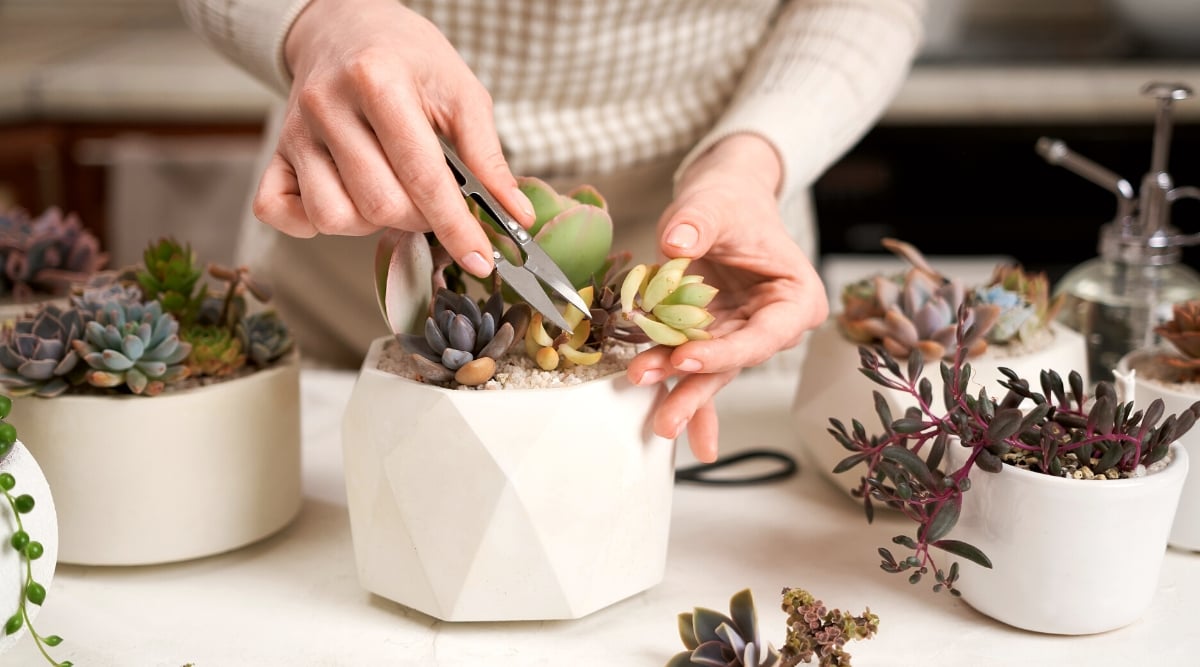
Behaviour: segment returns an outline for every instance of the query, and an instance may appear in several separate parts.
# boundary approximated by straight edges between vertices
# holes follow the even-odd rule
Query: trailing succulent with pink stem
[[[1092,397],[1085,394],[1082,375],[1071,371],[1065,385],[1060,374],[1048,369],[1040,374],[1040,393],[1009,368],[999,369],[1006,379],[999,383],[1006,391],[998,401],[984,390],[971,394],[972,373],[968,347],[960,344],[952,361],[939,362],[943,385],[942,408],[935,404],[931,380],[921,377],[925,357],[918,351],[910,355],[903,367],[885,347],[860,347],[860,372],[880,386],[910,396],[915,404],[896,417],[879,391],[872,392],[883,433],[871,434],[857,420],[849,427],[834,417],[829,432],[850,454],[834,468],[838,473],[861,467],[864,473],[854,495],[862,498],[868,522],[873,519],[876,502],[896,509],[918,525],[915,535],[897,535],[892,542],[913,552],[897,559],[887,547],[879,550],[884,571],[906,574],[914,585],[931,572],[935,578],[934,590],[957,594],[958,563],[947,570],[938,566],[935,552],[943,551],[990,568],[992,562],[979,549],[951,537],[974,469],[995,474],[1006,464],[1045,474],[1085,480],[1107,480],[1144,474],[1147,467],[1167,457],[1170,444],[1192,428],[1200,414],[1200,400],[1180,413],[1166,416],[1162,399],[1156,399],[1142,411],[1135,411],[1133,402],[1121,402],[1111,382],[1099,382]],[[959,341],[979,338],[964,305],[960,311],[955,335]],[[955,470],[945,463],[948,447],[964,447],[970,451],[965,463]]]

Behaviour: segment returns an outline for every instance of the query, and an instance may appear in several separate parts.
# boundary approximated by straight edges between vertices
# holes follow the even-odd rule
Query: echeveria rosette
[[[706,329],[716,318],[705,309],[718,294],[718,289],[703,282],[703,276],[685,273],[691,260],[687,258],[675,258],[656,266],[640,264],[634,267],[625,275],[620,292],[622,316],[638,327],[655,343],[676,347],[690,340],[707,340],[713,337]]]
[[[276,311],[266,310],[249,315],[239,321],[236,331],[248,356],[249,361],[260,367],[266,367],[293,349],[294,341],[290,331]]]
[[[452,381],[469,386],[482,384],[494,377],[497,359],[507,352],[519,333],[523,335],[529,320],[529,305],[517,304],[505,311],[503,299],[499,292],[493,293],[481,307],[470,296],[439,287],[422,335],[399,333],[397,338],[404,350],[409,352],[422,380],[429,383],[447,383]]]
[[[582,185],[565,194],[560,194],[542,180],[531,177],[518,177],[518,186],[532,203],[535,211],[535,221],[529,232],[538,244],[563,271],[576,289],[586,286],[606,266],[613,242],[613,224],[604,199],[591,185]],[[516,245],[474,202],[468,200],[469,206],[476,217],[489,223],[483,226],[492,243],[510,263],[521,265],[523,261]],[[505,297],[511,302],[518,300],[506,291]]]
[[[1155,327],[1154,331],[1178,351],[1179,355],[1159,354],[1159,359],[1177,375],[1171,379],[1182,382],[1193,382],[1200,379],[1200,299],[1174,303],[1172,307],[1172,318]]]
[[[678,625],[681,639],[686,650],[676,654],[668,661],[666,667],[686,667],[694,665],[706,667],[775,667],[781,665],[781,656],[779,651],[769,644],[763,644],[759,636],[756,612],[750,590],[745,588],[730,599],[730,616],[710,609],[699,607],[678,616]]]
[[[185,363],[192,346],[180,340],[177,334],[180,323],[171,314],[163,312],[160,302],[152,301],[145,304],[110,304],[99,311],[95,320],[86,323],[83,337],[72,344],[89,368],[84,374],[84,381],[93,386],[107,388],[126,386],[135,394],[158,395],[169,384],[187,377],[189,371]]]
[[[75,309],[64,309],[54,304],[47,304],[34,313],[19,318],[0,333],[0,363],[3,367],[0,377],[0,383],[11,396],[24,396],[55,397],[68,389],[80,358],[73,345],[83,333],[84,325],[80,312]]]
[[[62,295],[68,292],[72,284],[83,281],[107,264],[108,256],[101,251],[99,239],[83,226],[75,214],[64,215],[58,207],[52,207],[36,218],[30,218],[25,211],[16,210],[0,215],[0,294],[11,294],[20,299],[25,299],[37,294]]]
[[[972,303],[995,306],[998,310],[996,322],[988,331],[986,338],[990,343],[1003,344],[1016,340],[1028,340],[1034,331],[1041,325],[1034,305],[1028,302],[1018,293],[999,285],[977,288],[972,296]]]

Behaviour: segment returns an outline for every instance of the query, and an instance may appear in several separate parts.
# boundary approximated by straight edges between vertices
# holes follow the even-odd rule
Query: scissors
[[[517,244],[523,255],[523,264],[518,266],[508,262],[493,244],[493,261],[501,279],[546,319],[566,331],[573,329],[551,300],[541,283],[582,312],[585,318],[590,318],[589,308],[560,268],[517,221],[491,194],[465,165],[454,150],[443,138],[439,138],[447,163],[464,197],[470,199],[497,222],[499,227]]]

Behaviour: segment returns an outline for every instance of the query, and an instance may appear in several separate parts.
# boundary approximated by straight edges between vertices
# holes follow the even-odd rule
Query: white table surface
[[[1195,665],[1200,637],[1189,625],[1200,610],[1200,554],[1168,551],[1154,605],[1141,620],[1121,630],[1088,637],[1046,636],[1009,628],[976,612],[964,603],[880,571],[875,549],[910,526],[887,515],[868,527],[859,507],[810,468],[788,481],[750,488],[677,486],[667,571],[662,584],[578,621],[446,624],[364,591],[357,584],[344,496],[339,421],[353,384],[353,373],[306,370],[302,376],[305,503],[296,521],[278,535],[232,553],[179,564],[129,568],[60,566],[36,625],[44,633],[58,633],[67,640],[53,654],[83,667],[177,667],[189,662],[201,667],[414,665],[447,667],[568,665],[572,666],[659,667],[680,647],[675,615],[699,605],[725,610],[730,596],[746,586],[754,591],[764,638],[779,646],[785,635],[778,594],[785,585],[806,587],[830,606],[858,613],[867,605],[882,618],[878,636],[849,646],[856,666],[947,665]],[[787,410],[795,383],[788,373],[758,369],[743,374],[720,396],[723,453],[756,446],[799,451]],[[0,661],[6,667],[34,667],[43,664],[28,637]],[[1120,595],[1121,567],[1115,563],[1111,581],[1063,582],[1063,586],[1105,586]],[[679,463],[692,462],[681,445]]]

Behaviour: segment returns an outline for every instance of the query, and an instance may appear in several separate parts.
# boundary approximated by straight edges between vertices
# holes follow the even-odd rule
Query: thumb
[[[711,209],[699,206],[693,202],[683,202],[668,218],[662,228],[660,239],[660,248],[664,255],[670,258],[685,257],[696,259],[706,254],[717,240],[721,230],[717,218]]]

